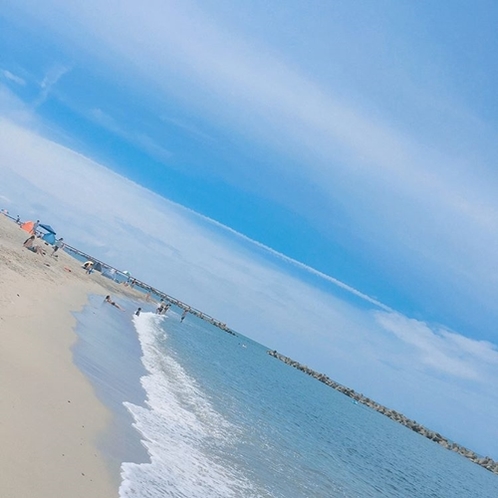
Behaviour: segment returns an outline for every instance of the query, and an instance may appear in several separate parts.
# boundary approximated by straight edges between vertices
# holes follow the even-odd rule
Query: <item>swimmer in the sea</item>
[[[125,311],[122,307],[117,304],[116,302],[112,301],[110,295],[107,295],[105,299],[104,298],[104,303],[108,303],[122,311]]]

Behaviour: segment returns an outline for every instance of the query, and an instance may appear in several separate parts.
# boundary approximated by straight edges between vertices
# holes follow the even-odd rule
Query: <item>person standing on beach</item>
[[[63,248],[64,246],[63,238],[59,238],[55,243],[53,248],[53,252],[50,255],[52,258],[54,255],[58,250]]]
[[[37,220],[34,224],[32,230],[32,234],[35,235],[36,235],[36,232],[39,225],[39,220]]]

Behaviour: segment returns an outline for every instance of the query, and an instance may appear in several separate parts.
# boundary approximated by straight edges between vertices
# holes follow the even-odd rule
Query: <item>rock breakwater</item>
[[[440,445],[465,457],[473,462],[498,475],[498,463],[489,457],[481,457],[474,452],[458,444],[447,439],[440,434],[429,429],[408,418],[402,414],[386,407],[357,392],[334,381],[324,374],[317,372],[302,364],[273,350],[268,352],[269,355],[279,360],[292,367],[297,369],[340,392],[358,402],[382,414]]]

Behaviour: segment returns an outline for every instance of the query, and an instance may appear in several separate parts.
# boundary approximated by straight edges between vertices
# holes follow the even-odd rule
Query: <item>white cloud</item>
[[[488,375],[488,368],[494,369],[495,374],[498,373],[498,350],[496,346],[486,341],[477,341],[449,331],[440,326],[432,327],[425,323],[418,320],[408,318],[398,313],[384,313],[378,312],[375,317],[381,326],[392,333],[399,339],[411,347],[409,353],[414,364],[424,364],[434,370],[456,377],[487,383],[491,381]]]

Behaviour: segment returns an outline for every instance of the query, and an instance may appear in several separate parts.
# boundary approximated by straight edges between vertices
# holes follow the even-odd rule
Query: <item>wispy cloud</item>
[[[0,83],[0,116],[8,118],[18,123],[30,124],[32,127],[38,120],[36,117],[25,103],[18,97],[6,86]]]
[[[317,270],[285,255],[230,228],[208,217],[203,217],[212,224],[222,228],[238,238],[244,240],[274,256],[282,261],[331,283],[357,297],[386,311],[392,311],[391,308],[376,299],[373,298],[331,276]]]
[[[21,77],[16,75],[9,71],[5,69],[1,71],[1,73],[4,77],[5,78],[19,85],[24,86],[26,85],[26,81],[22,78]]]
[[[440,326],[431,326],[421,321],[408,318],[398,313],[380,313],[376,313],[376,319],[381,326],[392,333],[403,342],[411,347],[409,354],[413,356],[413,363],[428,366],[432,369],[453,376],[487,383],[491,380],[486,374],[486,370],[491,367],[498,373],[498,350],[496,346],[487,341],[479,341],[471,339],[447,330]]]
[[[56,64],[49,69],[46,73],[43,79],[40,84],[40,92],[38,96],[33,104],[35,108],[41,106],[45,102],[49,95],[52,90],[61,78],[72,69],[70,66],[60,65],[62,64]]]
[[[179,128],[189,133],[189,135],[201,140],[210,142],[215,141],[213,137],[201,130],[196,126],[185,121],[180,119],[165,115],[160,116],[160,118],[163,122],[170,123]]]
[[[98,108],[95,108],[90,110],[88,114],[92,120],[112,133],[130,142],[138,147],[151,157],[160,161],[167,161],[171,159],[172,155],[170,151],[163,147],[145,133],[131,131],[126,128],[108,113],[105,112]]]

